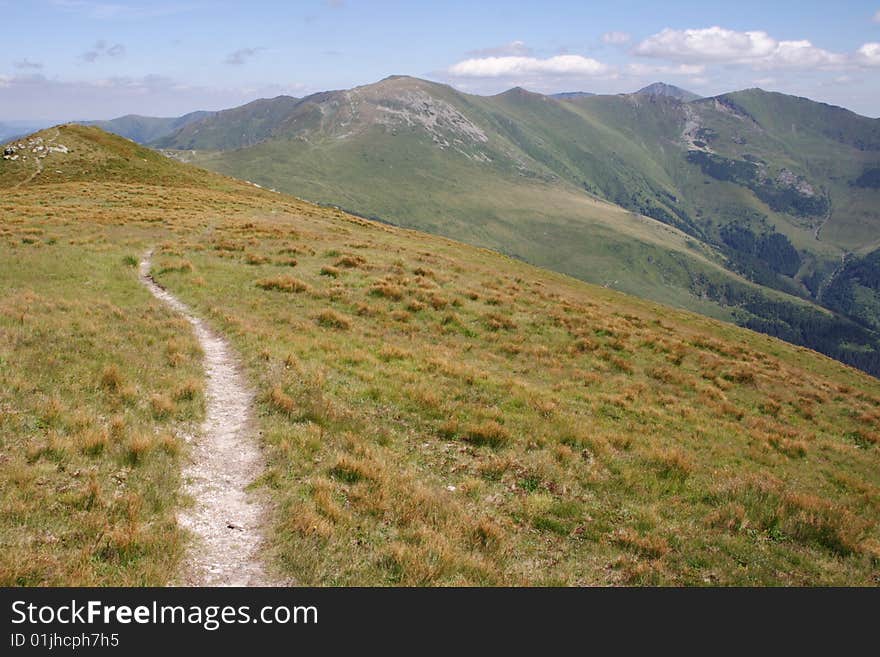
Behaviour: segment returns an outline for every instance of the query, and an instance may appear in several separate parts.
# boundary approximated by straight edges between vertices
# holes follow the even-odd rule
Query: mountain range
[[[820,351],[874,373],[880,373],[880,268],[880,121],[803,98],[752,89],[705,98],[659,82],[632,94],[596,95],[576,92],[547,96],[516,88],[491,97],[464,94],[446,85],[394,75],[372,85],[311,95],[258,100],[234,109],[170,119],[127,117],[98,125],[183,160],[285,192],[381,220],[471,242],[589,281],[725,319]]]

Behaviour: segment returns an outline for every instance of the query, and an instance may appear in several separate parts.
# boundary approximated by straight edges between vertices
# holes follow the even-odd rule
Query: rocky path
[[[186,492],[195,500],[194,505],[179,511],[178,522],[193,534],[194,540],[185,558],[184,566],[175,583],[196,586],[269,586],[283,584],[268,577],[263,565],[262,552],[264,545],[263,527],[267,516],[266,507],[255,494],[245,489],[260,473],[263,465],[252,427],[252,394],[245,381],[230,346],[224,338],[214,332],[183,303],[157,283],[150,274],[151,251],[140,262],[140,280],[154,296],[185,317],[189,321],[204,352],[207,381],[206,397],[207,401],[206,416],[199,435],[190,442],[190,459],[183,472]]]

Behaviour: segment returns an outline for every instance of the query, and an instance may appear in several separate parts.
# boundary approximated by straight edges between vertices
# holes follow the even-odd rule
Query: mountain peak
[[[496,98],[519,100],[545,98],[542,94],[530,91],[520,86],[516,86],[494,96]]]
[[[635,92],[636,95],[648,95],[661,96],[673,98],[686,102],[701,98],[699,95],[679,87],[662,82],[655,82]]]
[[[393,74],[381,79],[379,82],[392,81],[417,81],[421,82],[422,80],[419,78],[412,76],[400,74]]]
[[[395,91],[418,90],[428,91],[429,90],[439,91],[450,88],[445,84],[407,75],[390,75],[376,82],[355,87],[350,91],[368,91],[381,92],[386,90]]]

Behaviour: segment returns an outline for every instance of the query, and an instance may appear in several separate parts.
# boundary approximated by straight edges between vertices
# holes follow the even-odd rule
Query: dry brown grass
[[[335,263],[335,267],[350,268],[354,268],[361,267],[366,264],[366,259],[360,256],[347,254],[340,257]]]
[[[404,292],[400,286],[390,283],[379,283],[370,288],[369,294],[376,297],[383,297],[395,301],[399,301],[404,297]]]
[[[274,386],[269,393],[269,402],[274,409],[288,415],[292,415],[297,409],[296,403],[293,398],[286,394],[280,386]]]
[[[660,536],[642,535],[633,529],[629,528],[617,530],[611,535],[611,540],[625,548],[647,558],[656,559],[664,556],[671,550],[666,539]]]
[[[191,401],[196,399],[202,394],[204,386],[201,380],[192,378],[186,380],[178,386],[175,389],[172,396],[175,401]]]
[[[101,383],[104,388],[113,393],[119,392],[123,387],[124,383],[119,369],[114,363],[105,367],[101,376]]]
[[[257,287],[266,290],[274,290],[283,292],[294,293],[311,292],[311,287],[298,279],[288,275],[283,275],[275,277],[263,279],[256,282]]]
[[[258,254],[250,253],[245,255],[245,263],[249,265],[262,265],[267,263],[270,261],[268,257]]]
[[[473,424],[466,427],[462,432],[462,439],[475,445],[480,446],[488,446],[494,448],[500,448],[506,446],[511,440],[511,436],[510,431],[498,422],[494,420],[487,420],[477,424]]]
[[[717,507],[706,520],[714,526],[722,526],[729,530],[739,530],[750,527],[769,534],[777,540],[785,537],[806,545],[814,544],[843,556],[858,552],[863,549],[867,525],[847,509],[812,494],[790,492],[781,481],[771,476],[761,479],[750,477],[740,478],[720,488],[713,499]]]
[[[671,479],[683,480],[690,476],[694,470],[694,466],[692,461],[685,453],[678,449],[666,449],[664,450],[655,450],[649,454],[648,461],[653,469],[654,468],[660,477]]]
[[[315,318],[315,320],[319,326],[339,330],[349,330],[351,327],[351,321],[340,313],[330,309],[325,309],[319,313]]]

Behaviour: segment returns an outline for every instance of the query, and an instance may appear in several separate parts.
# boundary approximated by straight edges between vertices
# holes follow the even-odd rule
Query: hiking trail
[[[187,319],[191,325],[204,354],[206,377],[206,414],[198,436],[189,439],[189,460],[183,468],[184,490],[194,501],[193,506],[182,508],[178,513],[178,522],[193,534],[195,540],[188,549],[180,575],[173,580],[175,584],[197,586],[271,586],[284,584],[270,578],[265,571],[262,556],[264,545],[263,527],[268,514],[265,502],[256,494],[246,490],[262,471],[263,459],[254,434],[252,418],[253,394],[246,382],[231,347],[225,339],[212,330],[185,304],[157,283],[150,274],[152,250],[141,259],[139,272],[141,281],[153,295]]]

